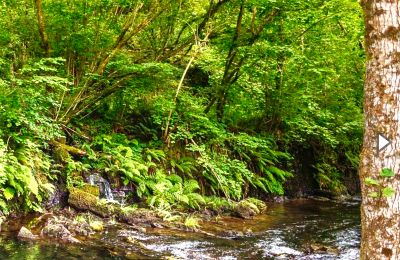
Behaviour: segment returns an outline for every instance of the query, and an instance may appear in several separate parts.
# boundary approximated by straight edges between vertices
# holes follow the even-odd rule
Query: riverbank
[[[84,257],[90,259],[95,259],[101,256],[102,259],[155,259],[172,257],[186,259],[214,258],[227,259],[244,259],[248,258],[285,259],[289,258],[300,259],[334,259],[341,257],[347,259],[357,259],[359,240],[359,207],[357,202],[324,201],[312,199],[296,199],[278,203],[268,203],[268,210],[263,214],[257,215],[250,219],[243,219],[227,216],[223,216],[201,220],[198,228],[194,229],[175,227],[160,221],[160,225],[130,225],[118,222],[111,218],[100,218],[86,212],[79,213],[67,208],[52,215],[30,216],[24,219],[7,221],[2,225],[3,229],[1,235],[4,246],[0,246],[0,257],[5,257],[14,249],[13,255],[24,252],[28,255],[35,254],[28,248],[32,247],[46,259],[52,259],[62,257]],[[45,227],[46,223],[41,221],[45,219],[54,225],[56,220],[68,227],[74,236],[80,243],[67,242],[55,238],[51,239],[40,236],[39,227]],[[22,225],[26,226],[39,236],[34,239],[20,239],[16,238],[17,230]],[[82,233],[95,227],[94,223],[102,227],[95,231],[90,231],[86,234]]]

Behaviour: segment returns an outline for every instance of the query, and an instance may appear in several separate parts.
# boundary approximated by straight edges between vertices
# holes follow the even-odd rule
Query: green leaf
[[[388,168],[385,168],[381,171],[380,176],[382,177],[391,178],[389,177],[394,177],[395,175],[395,174],[392,170]]]
[[[369,197],[374,198],[380,197],[379,196],[378,192],[372,192],[368,194]]]
[[[9,187],[7,187],[4,191],[3,193],[5,198],[7,199],[5,200],[10,200],[14,197],[15,193],[15,190],[13,188]]]
[[[382,194],[383,196],[388,198],[389,197],[393,196],[395,194],[395,190],[393,188],[389,187],[385,187],[382,191]]]
[[[379,182],[376,180],[372,178],[368,177],[365,179],[365,184],[368,185],[379,185]]]

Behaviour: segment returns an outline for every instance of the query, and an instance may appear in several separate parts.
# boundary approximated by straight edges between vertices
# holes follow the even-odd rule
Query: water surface
[[[267,213],[250,220],[245,220],[233,218],[220,218],[214,221],[203,223],[202,228],[205,232],[197,233],[166,229],[148,229],[145,234],[131,229],[125,225],[115,225],[106,229],[103,233],[91,238],[80,245],[58,245],[43,241],[33,242],[26,242],[18,241],[12,234],[2,233],[0,240],[0,259],[157,259],[171,257],[182,259],[326,259],[343,259],[350,260],[359,258],[360,224],[359,205],[355,203],[339,203],[309,200],[297,200],[279,204],[270,204]]]

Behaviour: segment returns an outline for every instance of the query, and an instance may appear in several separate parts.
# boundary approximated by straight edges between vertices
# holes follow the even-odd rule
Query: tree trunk
[[[39,30],[39,32],[42,42],[42,47],[44,50],[47,57],[49,54],[50,46],[48,40],[48,38],[45,27],[44,14],[43,16],[42,1],[40,0],[35,0],[35,5],[37,14],[37,18]]]
[[[365,128],[360,168],[360,176],[363,200],[361,209],[362,227],[361,259],[400,259],[400,232],[399,228],[400,218],[400,153],[400,129],[399,125],[400,113],[400,44],[399,40],[400,26],[399,5],[398,1],[390,0],[363,0],[362,4],[365,16],[366,32],[365,38],[368,58],[365,88],[364,113],[365,117]],[[392,141],[388,146],[379,152],[377,148],[377,134],[382,134]],[[395,175],[394,177],[381,177],[382,170],[386,168],[391,169]],[[393,195],[384,191],[391,188],[395,191]]]

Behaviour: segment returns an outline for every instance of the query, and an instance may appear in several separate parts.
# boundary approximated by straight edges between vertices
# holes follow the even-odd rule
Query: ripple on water
[[[280,230],[269,230],[266,234],[268,238],[265,240],[258,242],[255,246],[263,251],[264,258],[265,257],[288,257],[301,256],[303,253],[299,251],[288,246],[288,245],[282,238],[282,231]]]
[[[359,259],[360,234],[360,229],[359,227],[355,227],[353,228],[349,228],[349,229],[338,232],[336,237],[336,242],[341,251],[340,258],[338,259],[354,260]]]
[[[180,241],[175,243],[163,244],[158,243],[154,244],[150,244],[144,245],[147,249],[162,253],[168,253],[180,258],[181,259],[216,259],[207,254],[207,250],[212,244],[208,242],[192,241]]]

